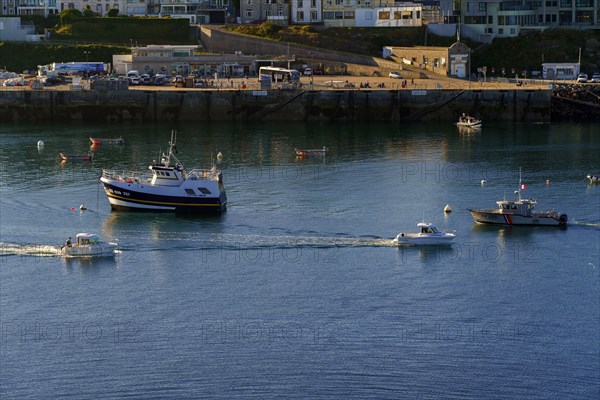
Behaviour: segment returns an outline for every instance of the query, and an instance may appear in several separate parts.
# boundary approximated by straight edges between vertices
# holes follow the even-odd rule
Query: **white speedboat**
[[[143,176],[139,173],[103,170],[100,180],[113,210],[167,211],[204,213],[209,212],[218,213],[226,209],[227,198],[222,181],[222,174],[213,163],[212,169],[194,169],[187,172],[174,154],[176,133],[172,132],[168,153],[162,155],[160,164],[153,162],[149,167],[151,176]]]
[[[497,201],[498,208],[494,209],[469,209],[475,222],[482,223],[508,225],[528,225],[551,226],[562,226],[566,225],[568,218],[566,214],[560,214],[554,211],[550,211],[534,212],[533,210],[537,202],[535,199],[525,199],[521,197],[521,190],[523,186],[520,177],[518,190],[514,193],[518,195],[516,200],[505,200]]]
[[[77,233],[75,243],[63,246],[60,250],[60,254],[65,257],[85,257],[105,255],[115,255],[114,251],[118,248],[118,243],[103,242],[96,234],[86,233]]]
[[[459,121],[455,124],[459,127],[475,129],[480,129],[482,125],[482,121],[465,114],[463,114],[459,119]]]
[[[393,241],[399,245],[448,245],[452,243],[456,236],[456,233],[444,232],[440,231],[431,223],[422,222],[417,224],[417,227],[420,228],[420,232],[416,233],[399,233]]]

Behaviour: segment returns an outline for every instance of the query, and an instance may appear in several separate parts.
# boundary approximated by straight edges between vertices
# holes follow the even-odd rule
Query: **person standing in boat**
[[[67,247],[71,247],[72,245],[71,237],[69,237],[66,241],[65,246]]]

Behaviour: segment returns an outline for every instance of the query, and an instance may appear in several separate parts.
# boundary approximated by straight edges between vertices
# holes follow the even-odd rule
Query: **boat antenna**
[[[519,182],[517,191],[515,192],[518,196],[518,201],[521,201],[521,196],[522,178],[522,168],[520,165],[519,170]]]

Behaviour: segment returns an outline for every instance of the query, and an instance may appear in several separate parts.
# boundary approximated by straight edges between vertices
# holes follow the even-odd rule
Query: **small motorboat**
[[[420,232],[416,233],[399,233],[393,241],[399,245],[451,245],[456,236],[456,233],[444,232],[438,230],[433,223],[422,222],[417,224],[417,227],[420,228]]]
[[[95,146],[103,144],[113,145],[120,145],[124,144],[124,140],[121,135],[121,137],[117,138],[94,138],[90,137],[91,144]]]
[[[88,161],[92,160],[93,156],[92,153],[88,152],[89,153],[80,154],[60,153],[59,154],[61,159],[67,161]]]
[[[590,184],[596,184],[600,183],[600,175],[588,174],[587,176],[588,180],[589,178]]]
[[[482,121],[470,116],[467,114],[462,114],[460,118],[459,116],[459,121],[455,124],[459,127],[475,129],[480,129],[482,125]]]
[[[328,153],[328,148],[324,146],[323,147],[322,149],[298,149],[296,148],[294,149],[296,156],[302,157],[311,156],[324,156]]]
[[[76,235],[76,240],[74,244],[68,244],[60,248],[60,254],[65,257],[88,257],[95,256],[114,255],[118,245],[117,243],[103,242],[96,234],[88,233],[80,233]]]

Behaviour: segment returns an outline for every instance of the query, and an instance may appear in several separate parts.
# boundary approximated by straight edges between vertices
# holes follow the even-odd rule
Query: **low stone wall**
[[[305,121],[337,120],[342,121],[397,121],[402,120],[455,121],[460,113],[467,112],[486,121],[501,120],[550,122],[551,92],[547,90],[390,90],[383,89],[367,90],[300,90],[296,91],[278,90],[259,91],[247,90],[192,90],[124,90],[106,91],[0,90],[0,122],[29,121],[125,121],[129,120],[148,121],[266,121],[270,120]]]

